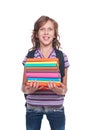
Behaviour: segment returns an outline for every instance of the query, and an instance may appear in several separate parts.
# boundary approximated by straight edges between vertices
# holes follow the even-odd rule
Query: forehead
[[[45,24],[40,27],[50,27],[54,28],[54,23],[50,20],[49,20],[45,23],[43,23]]]

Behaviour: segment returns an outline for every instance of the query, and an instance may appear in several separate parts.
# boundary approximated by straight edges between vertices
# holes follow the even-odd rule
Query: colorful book
[[[37,81],[39,82],[39,86],[44,86],[44,89],[48,89],[48,82],[51,81],[55,83],[58,87],[60,86],[61,78],[61,76],[59,68],[59,62],[58,58],[27,58],[27,59],[24,65],[26,72],[25,77],[26,75],[26,85],[28,85],[29,87],[30,83],[30,82]]]

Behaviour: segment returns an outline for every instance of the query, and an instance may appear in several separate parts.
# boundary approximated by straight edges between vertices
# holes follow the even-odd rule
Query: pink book
[[[60,77],[60,73],[56,72],[58,73],[28,73],[27,71],[26,76],[27,77],[45,77],[43,78],[47,77],[51,78],[55,77],[54,78]]]

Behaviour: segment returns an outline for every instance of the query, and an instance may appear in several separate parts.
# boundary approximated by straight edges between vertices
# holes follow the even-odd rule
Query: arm
[[[65,76],[63,77],[63,81],[61,83],[61,87],[57,87],[55,84],[56,83],[53,83],[49,82],[48,87],[49,85],[49,89],[55,92],[56,94],[61,95],[65,95],[67,91],[67,74],[68,68],[65,68]]]
[[[26,80],[27,82],[26,75],[26,69],[24,68],[23,78],[22,85],[22,90],[24,94],[31,94],[35,92],[37,89],[38,91],[38,87],[39,83],[37,81],[31,82],[29,86],[26,86]]]
[[[65,77],[64,75],[63,80],[61,84],[62,90],[65,95],[67,91],[67,74],[68,68],[65,68]]]
[[[23,93],[27,94],[28,92],[28,87],[26,85],[26,78],[25,73],[26,75],[26,69],[24,67],[23,78],[22,85],[22,89]]]

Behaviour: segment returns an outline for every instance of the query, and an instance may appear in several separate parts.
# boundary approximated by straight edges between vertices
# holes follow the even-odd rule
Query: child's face
[[[40,45],[47,46],[48,45],[52,45],[53,38],[55,38],[55,34],[54,36],[55,32],[54,27],[53,21],[52,23],[49,19],[49,21],[47,21],[45,25],[41,26],[38,32],[37,36],[39,39]]]

